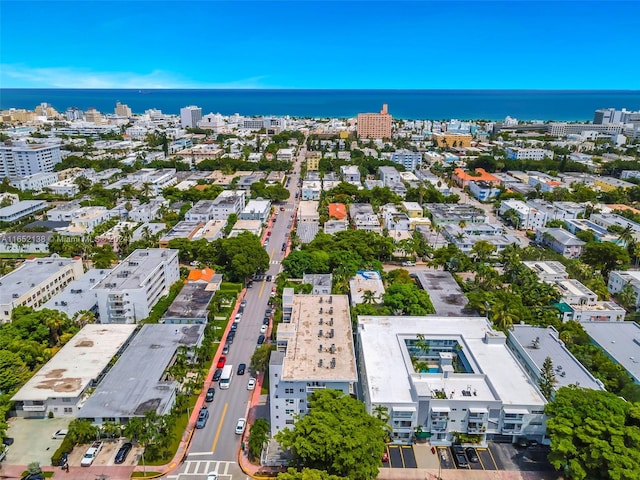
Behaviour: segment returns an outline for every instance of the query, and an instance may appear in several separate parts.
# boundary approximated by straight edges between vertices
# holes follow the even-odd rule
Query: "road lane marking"
[[[225,403],[221,417],[212,446],[211,452],[214,453],[218,442],[226,412],[228,407],[228,403]]]

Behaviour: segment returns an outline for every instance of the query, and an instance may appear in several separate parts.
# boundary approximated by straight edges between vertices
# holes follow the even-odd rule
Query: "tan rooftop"
[[[287,344],[283,366],[282,379],[289,381],[330,381],[353,382],[357,381],[357,374],[348,299],[347,295],[294,295],[294,303],[291,323],[281,323],[278,328],[278,342],[286,340]]]

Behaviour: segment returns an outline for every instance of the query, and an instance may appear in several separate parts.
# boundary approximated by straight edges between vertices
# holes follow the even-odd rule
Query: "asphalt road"
[[[226,365],[233,365],[233,375],[230,388],[226,390],[220,390],[216,381],[213,385],[216,389],[214,401],[207,404],[210,415],[205,428],[195,430],[187,458],[190,462],[199,461],[209,468],[213,465],[221,466],[217,462],[237,462],[237,453],[240,446],[241,436],[234,433],[238,418],[247,417],[251,392],[247,390],[247,384],[252,374],[249,370],[250,359],[257,346],[257,342],[265,313],[274,283],[265,281],[254,281],[252,288],[246,290],[245,299],[247,303],[237,329],[236,335],[226,359]],[[281,269],[281,263],[285,254],[281,246],[290,239],[285,234],[293,228],[293,217],[299,200],[294,197],[298,187],[301,162],[307,149],[302,147],[289,182],[290,199],[284,204],[275,204],[276,222],[272,224],[268,243],[265,248],[270,258],[270,265],[266,275],[271,275],[274,279]],[[186,472],[190,466],[184,465],[170,477],[199,479],[206,478],[207,468]],[[229,476],[240,478],[241,472],[237,465],[231,465],[228,470]],[[237,375],[237,368],[240,363],[248,365],[245,375]],[[280,206],[284,206],[284,211],[280,211]],[[224,346],[224,338],[220,345]],[[222,475],[223,480],[228,475]]]

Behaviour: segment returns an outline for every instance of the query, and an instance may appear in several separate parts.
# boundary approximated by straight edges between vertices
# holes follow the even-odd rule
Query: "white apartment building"
[[[393,184],[401,183],[401,178],[398,171],[394,167],[386,166],[378,167],[378,171],[380,178],[385,186],[391,187]]]
[[[0,323],[10,322],[12,310],[20,305],[34,308],[38,307],[60,292],[71,282],[83,275],[82,261],[78,259],[63,258],[56,255],[50,257],[38,258],[25,260],[18,268],[0,278]]]
[[[53,172],[43,172],[25,176],[14,177],[10,179],[11,185],[22,191],[32,191],[39,192],[53,184],[55,184],[58,180],[58,175]]]
[[[543,442],[546,430],[544,411],[546,401],[535,382],[529,377],[506,344],[506,337],[502,332],[494,331],[486,317],[394,317],[358,316],[358,367],[365,408],[372,415],[379,406],[388,411],[392,442],[396,444],[412,444],[417,427],[430,436],[431,445],[450,445],[456,441],[456,433],[479,436],[481,445],[492,439],[508,437],[513,443],[522,438]]]
[[[562,296],[561,300],[558,305],[563,321],[590,322],[620,322],[624,321],[626,314],[625,309],[611,301],[598,301],[597,295],[579,281],[574,279],[556,281],[556,287],[560,292]]]
[[[309,396],[318,390],[329,389],[340,390],[346,395],[355,394],[355,385],[358,380],[351,325],[348,296],[343,295],[294,295],[290,303],[291,317],[279,325],[277,335],[277,351],[272,352],[269,365],[270,394],[270,422],[272,435],[293,425],[296,419],[307,414]]]
[[[362,203],[354,203],[349,206],[349,214],[351,221],[355,226],[359,230],[373,231],[378,233],[382,233],[382,228],[378,216],[375,214],[371,205]]]
[[[567,280],[569,276],[563,264],[556,261],[524,261],[522,263],[535,273],[542,282],[554,284],[558,281]]]
[[[184,128],[194,128],[198,127],[198,123],[202,118],[202,109],[196,106],[186,106],[188,107],[181,108],[180,111],[181,126]]]
[[[75,182],[75,178],[65,178],[49,185],[47,187],[53,194],[66,196],[73,197],[79,193],[79,187]]]
[[[516,229],[530,230],[544,227],[547,221],[547,217],[546,213],[541,211],[536,208],[531,207],[523,201],[510,199],[502,201],[500,205],[499,212],[500,216],[503,216],[507,211],[512,210],[517,213],[519,221],[517,222]]]
[[[398,164],[403,165],[406,171],[411,172],[418,168],[422,163],[422,154],[419,152],[415,152],[405,149],[401,149],[396,151],[391,154],[391,161]]]
[[[172,284],[179,280],[178,250],[172,249],[140,249],[133,252],[115,268],[93,288],[97,294],[99,315],[102,323],[135,323],[149,316],[151,309],[163,295],[167,295]]]
[[[277,151],[276,155],[276,159],[279,161],[292,161],[294,156],[295,150],[292,148],[282,148]]]
[[[238,215],[241,213],[245,206],[245,192],[242,190],[225,190],[219,194],[213,202],[212,220],[226,220],[231,213]]]
[[[59,145],[25,144],[20,145],[6,146],[0,146],[0,178],[9,177],[23,177],[39,173],[53,172],[54,166],[62,161]]]
[[[574,123],[570,124],[564,123],[551,123],[547,125],[547,133],[553,136],[565,136],[573,134],[581,135],[584,131],[611,134],[618,134],[622,132],[623,124],[596,124]]]
[[[159,218],[160,210],[164,204],[169,203],[162,199],[152,199],[149,203],[141,204],[131,209],[128,214],[128,218],[133,221],[138,222],[150,222],[158,218]]]
[[[271,203],[269,200],[255,199],[251,199],[247,204],[243,210],[239,215],[239,220],[259,220],[263,223],[266,222],[271,212]]]
[[[301,188],[301,200],[319,200],[320,194],[322,190],[322,185],[320,180],[314,181],[303,181]]]
[[[129,222],[125,221],[118,223],[110,229],[100,235],[95,237],[96,246],[101,247],[107,244],[111,245],[114,252],[119,252],[119,243],[123,233],[128,231],[131,235],[138,225],[137,222]]]
[[[607,287],[609,292],[612,294],[616,294],[622,291],[625,285],[629,284],[635,293],[635,306],[640,307],[640,271],[612,271],[610,274]]]
[[[161,169],[144,168],[130,175],[129,178],[135,183],[137,188],[144,189],[149,188],[149,194],[156,196],[160,194],[162,189],[172,186],[177,184],[176,169],[169,168]]]
[[[192,222],[207,222],[213,218],[214,204],[214,200],[199,200],[196,204],[191,207],[185,214],[185,221]]]
[[[0,208],[0,222],[4,222],[11,223],[40,211],[47,207],[47,202],[43,200],[23,200],[8,206]]]
[[[71,220],[71,225],[65,229],[59,232],[63,234],[79,235],[92,232],[97,226],[109,220],[113,216],[113,212],[102,206],[95,207],[91,206],[81,207],[74,212],[75,214]]]
[[[511,160],[542,160],[546,158],[554,159],[554,152],[552,151],[540,148],[527,148],[511,147],[507,147],[505,150],[507,158]]]
[[[358,167],[354,165],[342,165],[340,168],[341,175],[343,182],[351,183],[357,185],[361,185],[361,174]]]
[[[48,301],[37,308],[37,310],[44,309],[58,310],[66,314],[69,318],[73,318],[76,313],[82,311],[89,311],[98,316],[97,299],[96,292],[91,289],[96,284],[111,271],[108,269],[90,269],[78,279],[71,282],[65,287],[63,291],[52,297]]]

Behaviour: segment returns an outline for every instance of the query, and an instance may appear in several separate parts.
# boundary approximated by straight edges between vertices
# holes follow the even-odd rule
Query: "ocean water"
[[[72,106],[85,110],[92,107],[104,113],[113,113],[117,101],[128,105],[134,113],[142,113],[147,109],[154,108],[170,114],[178,114],[181,107],[195,105],[201,107],[204,114],[211,113],[253,115],[286,115],[302,117],[331,117],[348,118],[364,112],[377,112],[385,102],[394,118],[409,119],[472,119],[503,120],[507,115],[523,120],[585,121],[593,119],[594,110],[611,107],[619,109],[640,110],[640,91],[586,91],[464,90],[214,90],[190,90],[54,89],[0,89],[0,109],[17,108],[31,109],[45,101],[61,112]]]

